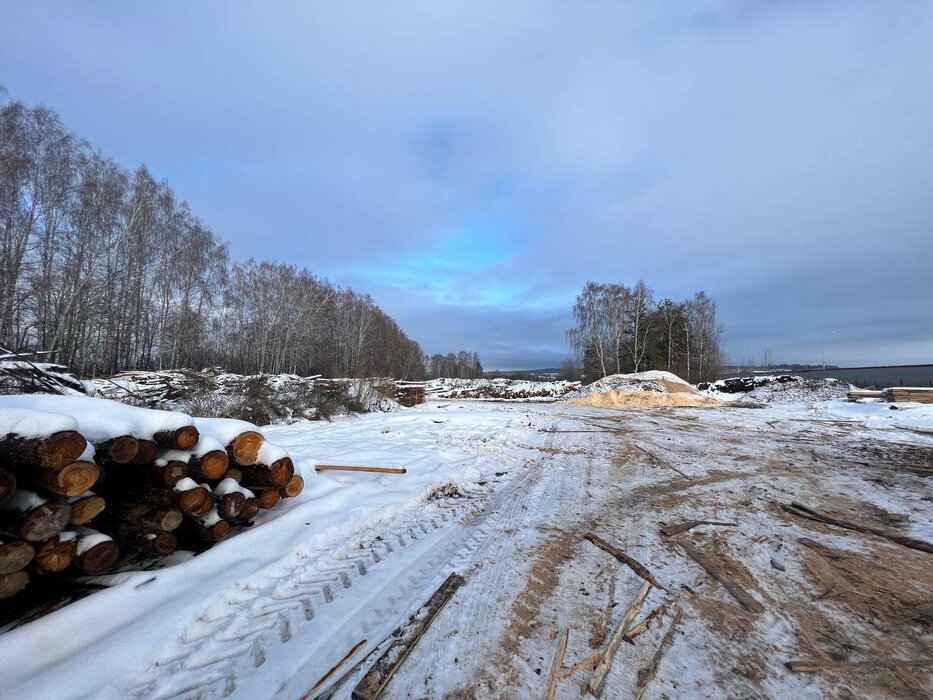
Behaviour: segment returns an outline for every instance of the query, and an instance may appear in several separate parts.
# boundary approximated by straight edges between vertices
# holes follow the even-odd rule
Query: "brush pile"
[[[229,534],[232,528],[248,525],[261,509],[273,508],[280,499],[298,496],[304,483],[286,451],[266,441],[255,425],[241,420],[192,418],[188,414],[129,406],[105,399],[35,394],[0,396],[0,599],[10,598],[24,589],[32,577],[72,577],[105,573],[115,567],[124,551],[165,557],[179,548],[201,551]]]

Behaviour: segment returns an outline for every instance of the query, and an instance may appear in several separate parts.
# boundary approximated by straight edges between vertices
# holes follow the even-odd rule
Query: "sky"
[[[0,81],[13,99],[54,107],[73,131],[130,169],[145,162],[157,178],[165,178],[239,258],[266,258],[306,267],[336,283],[368,292],[427,352],[478,351],[487,369],[553,367],[570,354],[565,338],[576,296],[586,281],[647,282],[657,298],[683,299],[703,289],[717,302],[727,356],[735,362],[760,361],[767,349],[776,361],[847,365],[933,363],[933,2],[820,1],[512,2],[333,3],[164,0],[160,2],[7,0],[0,4]]]

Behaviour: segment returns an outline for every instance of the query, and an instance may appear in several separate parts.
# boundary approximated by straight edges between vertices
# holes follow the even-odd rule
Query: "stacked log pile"
[[[396,382],[396,400],[404,407],[412,407],[424,403],[426,396],[426,383],[422,382],[400,382]]]
[[[266,441],[256,426],[245,421],[195,418],[179,413],[138,408],[102,399],[68,396],[0,396],[0,599],[10,598],[23,590],[32,579],[54,576],[67,580],[114,570],[124,552],[164,557],[181,548],[201,551],[227,536],[233,529],[251,525],[260,510],[274,507],[280,499],[299,496],[304,484],[285,450]]]
[[[913,402],[929,404],[933,402],[933,388],[925,387],[894,387],[885,389],[881,393],[883,400],[891,402]]]

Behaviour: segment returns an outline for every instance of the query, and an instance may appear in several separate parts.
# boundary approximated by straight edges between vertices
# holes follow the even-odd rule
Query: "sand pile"
[[[701,406],[722,405],[719,400],[699,392],[692,386],[672,373],[661,371],[649,371],[639,373],[610,375],[566,396],[565,401],[570,404],[577,405],[615,408],[632,407]]]

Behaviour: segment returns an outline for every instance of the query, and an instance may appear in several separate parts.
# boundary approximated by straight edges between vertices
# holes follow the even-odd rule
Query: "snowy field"
[[[774,405],[763,409],[706,407],[611,410],[562,404],[442,401],[391,413],[263,428],[270,440],[288,449],[307,484],[302,495],[260,515],[256,526],[196,557],[178,552],[163,569],[99,579],[112,587],[0,636],[0,698],[345,697],[385,647],[387,637],[413,614],[452,571],[466,579],[388,686],[383,697],[541,697],[561,630],[569,629],[566,669],[601,650],[643,582],[631,570],[582,538],[592,531],[644,564],[667,590],[652,588],[637,620],[656,613],[631,644],[622,644],[609,673],[604,698],[631,697],[639,690],[638,669],[648,666],[674,620],[678,620],[644,697],[917,697],[933,692],[929,670],[913,667],[792,673],[784,662],[816,658],[840,664],[930,657],[931,555],[873,536],[790,515],[779,506],[793,502],[907,537],[933,541],[929,478],[933,448],[933,406],[829,402]],[[760,614],[747,610],[677,545],[682,540],[706,552],[764,607]],[[320,463],[404,467],[406,475],[314,472]],[[658,526],[690,519],[733,522],[736,526],[702,526],[668,539]],[[557,698],[580,698],[592,672],[587,668],[559,683]]]

